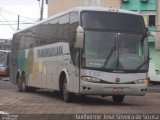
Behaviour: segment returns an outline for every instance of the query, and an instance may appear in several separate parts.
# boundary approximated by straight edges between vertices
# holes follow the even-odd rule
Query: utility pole
[[[20,20],[20,16],[18,14],[17,26],[17,30],[19,30],[19,26]]]
[[[40,11],[40,20],[43,20],[43,16],[44,4],[44,0],[42,0]]]

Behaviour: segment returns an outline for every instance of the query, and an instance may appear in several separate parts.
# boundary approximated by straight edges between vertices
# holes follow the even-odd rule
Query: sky
[[[13,33],[17,31],[17,27],[18,15],[20,16],[20,24],[19,28],[21,29],[25,29],[24,28],[32,25],[38,21],[39,21],[40,15],[40,5],[38,1],[39,0],[0,0],[0,39],[12,39]],[[44,8],[44,19],[47,18],[47,6],[45,3]]]

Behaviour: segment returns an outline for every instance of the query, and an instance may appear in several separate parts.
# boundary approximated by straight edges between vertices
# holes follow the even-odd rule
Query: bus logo
[[[121,82],[120,81],[120,78],[116,78],[115,81],[117,83]]]

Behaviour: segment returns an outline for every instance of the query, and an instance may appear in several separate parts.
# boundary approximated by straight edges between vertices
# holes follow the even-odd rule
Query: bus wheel
[[[22,92],[22,82],[20,77],[19,74],[17,78],[18,84],[18,91],[21,92]]]
[[[71,94],[67,89],[67,81],[66,76],[63,83],[63,91],[62,89],[63,95],[63,100],[68,103],[69,102],[71,102]]]
[[[123,102],[124,96],[122,95],[114,95],[116,96],[112,96],[113,100],[113,102],[117,104],[121,104]]]
[[[21,78],[22,84],[22,92],[27,92],[26,80],[25,79],[25,74],[23,74]]]

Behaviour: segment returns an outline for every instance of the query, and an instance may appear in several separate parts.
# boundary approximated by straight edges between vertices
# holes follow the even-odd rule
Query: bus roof
[[[138,15],[138,13],[132,11],[121,9],[111,8],[103,7],[99,7],[95,6],[97,7],[78,7],[70,9],[71,11],[75,11],[73,10],[78,11],[80,12],[85,10],[90,11],[103,11],[116,12],[123,13],[134,14]]]
[[[97,7],[77,7],[66,10],[62,12],[58,13],[57,14],[50,17],[37,23],[26,28],[18,31],[13,34],[19,33],[35,26],[39,25],[48,21],[54,18],[61,16],[70,12],[75,11],[79,12],[79,13],[83,11],[103,11],[101,12],[105,11],[103,12],[107,11],[112,12],[124,13],[129,14],[140,15],[137,13],[132,11],[121,9],[110,8],[104,7],[99,7],[95,6]]]

